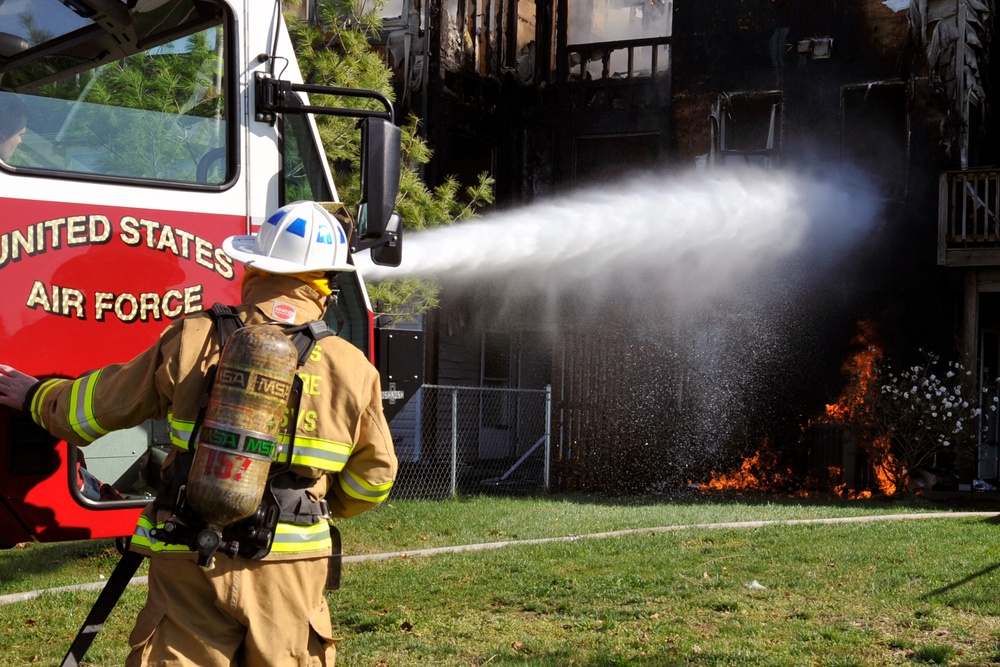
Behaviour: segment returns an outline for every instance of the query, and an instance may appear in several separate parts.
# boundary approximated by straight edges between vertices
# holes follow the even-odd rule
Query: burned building
[[[877,321],[887,353],[905,359],[920,347],[956,356],[975,372],[977,387],[993,397],[1000,387],[1000,255],[998,143],[990,111],[996,88],[992,0],[643,0],[406,0],[387,9],[382,45],[396,74],[398,106],[421,117],[435,157],[424,174],[432,185],[453,174],[468,184],[483,170],[495,175],[498,209],[518,206],[576,188],[601,188],[636,170],[712,169],[734,164],[795,171],[840,164],[879,193],[879,223],[840,271],[808,295],[834,317],[811,322],[802,348],[785,355],[795,369],[793,382],[777,375],[739,393],[745,409],[716,415],[726,426],[680,428],[685,411],[711,412],[692,398],[700,382],[725,395],[720,378],[689,360],[713,354],[719,344],[676,323],[647,334],[639,321],[609,316],[622,301],[614,298],[597,321],[571,297],[559,305],[558,327],[541,327],[537,302],[499,319],[486,294],[510,285],[445,289],[443,308],[427,320],[427,369],[430,382],[519,386],[552,383],[559,427],[556,473],[584,488],[617,487],[606,471],[641,485],[668,474],[643,464],[649,447],[682,449],[708,431],[725,432],[710,450],[714,455],[768,438],[792,437],[798,422],[838,394],[839,372],[858,319]],[[997,424],[991,420],[977,460],[965,463],[964,478],[998,478]],[[668,407],[660,421],[640,418],[651,404]],[[647,372],[625,377],[621,370],[636,367]]]

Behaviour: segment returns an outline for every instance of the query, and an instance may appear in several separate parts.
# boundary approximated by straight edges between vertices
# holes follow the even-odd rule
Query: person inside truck
[[[21,143],[24,134],[26,130],[28,117],[26,105],[14,94],[6,93],[0,93],[0,161],[8,162],[14,154]]]
[[[272,667],[280,665],[334,665],[336,649],[324,588],[331,572],[336,534],[329,519],[352,516],[375,507],[389,495],[398,465],[382,407],[379,374],[360,350],[336,335],[316,335],[301,346],[299,374],[304,380],[294,433],[290,470],[268,481],[281,513],[267,548],[251,554],[217,555],[211,564],[199,560],[196,539],[178,544],[164,528],[178,512],[176,489],[185,482],[185,453],[193,450],[211,372],[220,359],[222,321],[236,314],[243,325],[297,326],[322,319],[340,272],[353,270],[343,229],[329,213],[313,202],[296,202],[280,209],[262,224],[259,234],[230,237],[222,244],[226,253],[245,266],[241,305],[221,316],[215,311],[191,315],[168,325],[156,343],[127,363],[111,365],[75,379],[40,380],[0,363],[0,404],[28,411],[34,421],[64,440],[83,447],[107,431],[134,426],[149,418],[167,418],[175,446],[166,464],[158,497],[141,513],[129,549],[149,557],[147,600],[132,629],[127,667]]]

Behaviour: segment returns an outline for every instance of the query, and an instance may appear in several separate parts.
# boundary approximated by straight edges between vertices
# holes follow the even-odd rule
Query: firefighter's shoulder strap
[[[90,611],[59,667],[77,667],[131,580],[144,558],[141,554],[125,549],[120,560]]]
[[[219,303],[216,303],[207,311],[216,327],[219,334],[221,349],[230,335],[244,326],[244,323],[238,314],[237,308]]]
[[[302,366],[308,358],[317,341],[334,334],[323,320],[314,320],[301,325],[283,327],[281,331],[290,337],[297,350],[298,356],[298,365]],[[221,347],[224,347],[229,336],[244,325],[236,308],[216,302],[208,311],[215,324],[219,334]]]

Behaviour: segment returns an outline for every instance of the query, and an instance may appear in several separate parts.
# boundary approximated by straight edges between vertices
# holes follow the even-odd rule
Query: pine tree
[[[393,99],[391,73],[380,55],[370,47],[369,38],[378,34],[382,24],[376,7],[356,0],[337,0],[320,4],[318,25],[290,16],[285,17],[295,41],[299,64],[305,81],[311,83],[374,90]],[[493,178],[485,173],[480,175],[477,185],[464,188],[453,177],[431,190],[421,179],[420,168],[431,160],[431,150],[420,136],[418,119],[411,115],[401,126],[403,166],[396,209],[403,219],[406,233],[449,224],[475,216],[479,209],[493,202]],[[321,115],[316,121],[343,202],[359,201],[359,137],[353,128],[354,120]],[[438,305],[438,286],[430,279],[400,279],[368,284],[369,295],[377,312],[398,315],[409,312],[423,312]],[[343,107],[350,104],[349,100],[340,99],[331,102]],[[323,103],[317,95],[312,103]]]

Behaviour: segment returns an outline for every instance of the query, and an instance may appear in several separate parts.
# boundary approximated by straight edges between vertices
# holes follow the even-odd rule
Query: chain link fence
[[[458,494],[471,495],[487,494],[524,495],[538,493],[548,489],[550,455],[551,387],[536,390],[459,386],[424,385],[393,419],[390,426],[400,467],[391,497],[411,499],[446,499]]]

